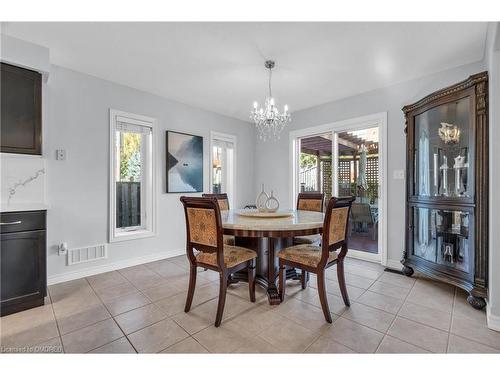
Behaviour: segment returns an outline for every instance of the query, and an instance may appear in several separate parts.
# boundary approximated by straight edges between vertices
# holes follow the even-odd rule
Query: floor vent
[[[107,253],[107,248],[106,244],[97,245],[93,246],[71,249],[68,252],[68,265],[73,265],[107,258],[108,254]]]

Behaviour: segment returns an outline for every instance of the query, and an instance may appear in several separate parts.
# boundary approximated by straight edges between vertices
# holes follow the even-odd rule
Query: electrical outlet
[[[405,178],[405,171],[403,170],[394,170],[393,173],[393,179],[400,180],[404,180]]]
[[[57,151],[56,149],[56,160],[62,161],[66,159],[66,151],[62,149],[58,149]]]

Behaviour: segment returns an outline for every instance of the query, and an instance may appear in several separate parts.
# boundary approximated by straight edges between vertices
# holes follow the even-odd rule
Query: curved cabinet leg
[[[486,305],[484,298],[471,295],[470,294],[467,298],[467,302],[474,308],[478,310],[479,310],[483,309]]]
[[[414,273],[414,272],[413,268],[412,268],[408,266],[403,266],[402,273],[403,271],[403,274],[409,277],[411,277]]]

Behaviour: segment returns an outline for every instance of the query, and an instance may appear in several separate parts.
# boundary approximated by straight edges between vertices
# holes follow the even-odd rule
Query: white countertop
[[[50,207],[46,204],[44,203],[40,203],[35,202],[31,203],[12,203],[8,205],[3,203],[1,205],[1,212],[12,212],[31,211],[42,210],[46,210]]]

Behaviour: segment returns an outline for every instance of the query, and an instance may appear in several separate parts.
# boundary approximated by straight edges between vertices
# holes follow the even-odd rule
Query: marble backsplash
[[[0,167],[1,171],[0,176],[1,205],[3,210],[20,205],[27,205],[31,204],[42,205],[46,204],[46,189],[45,185],[46,171],[46,166],[45,159],[39,156],[6,154],[1,153],[0,156]]]

